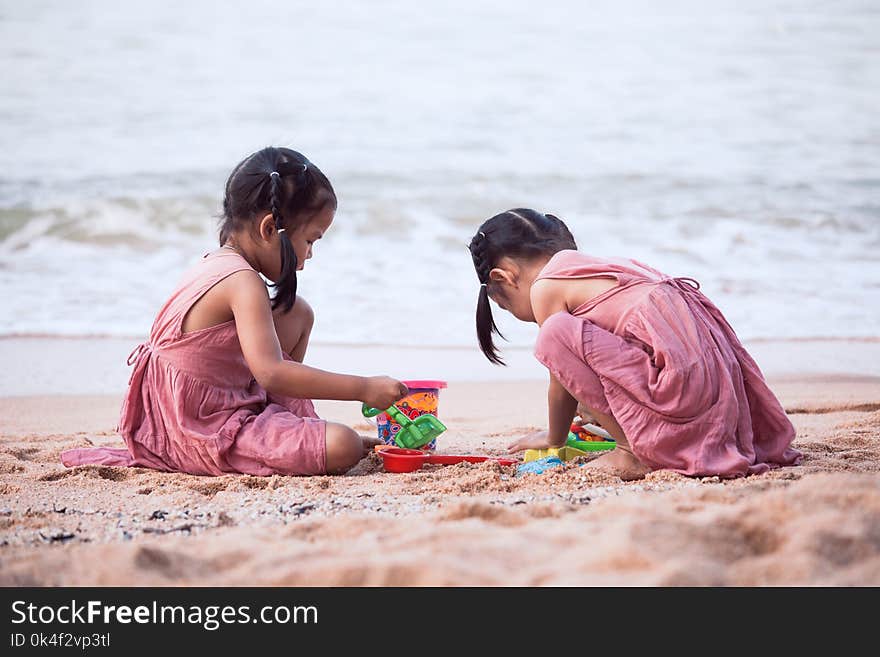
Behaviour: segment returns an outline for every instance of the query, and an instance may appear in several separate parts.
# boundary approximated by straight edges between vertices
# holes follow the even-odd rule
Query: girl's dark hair
[[[543,214],[534,210],[521,208],[507,211],[492,217],[482,224],[470,243],[469,247],[480,285],[476,314],[476,329],[481,350],[488,359],[495,364],[504,365],[493,342],[493,333],[504,339],[493,320],[489,298],[489,286],[494,285],[488,276],[502,256],[527,259],[543,255],[552,255],[562,250],[576,250],[577,246],[571,232],[559,218],[551,214]]]
[[[226,183],[219,237],[221,247],[233,232],[271,212],[281,245],[281,273],[278,280],[271,283],[275,290],[272,302],[273,310],[281,306],[286,313],[294,305],[297,287],[297,258],[288,234],[297,230],[304,221],[329,205],[336,207],[336,195],[327,177],[301,153],[287,148],[267,147],[243,159],[233,170]]]

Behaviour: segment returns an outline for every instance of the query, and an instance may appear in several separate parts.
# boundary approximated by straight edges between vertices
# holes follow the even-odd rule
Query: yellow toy
[[[568,446],[556,448],[536,449],[528,449],[524,451],[523,462],[529,462],[534,461],[551,456],[557,457],[564,462],[583,456],[587,455],[587,452]]]

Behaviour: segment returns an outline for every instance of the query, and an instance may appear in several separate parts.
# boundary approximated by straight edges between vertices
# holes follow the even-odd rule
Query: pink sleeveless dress
[[[649,467],[674,471],[687,475],[733,477],[763,472],[773,467],[798,464],[802,455],[790,447],[796,431],[757,367],[718,308],[702,294],[694,280],[670,277],[639,262],[626,259],[601,259],[567,249],[555,254],[539,274],[538,279],[614,278],[618,286],[567,312],[559,312],[548,318],[540,328],[534,354],[573,396],[589,408],[615,417],[629,440],[634,454]]]
[[[235,272],[253,269],[237,252],[221,250],[206,256],[188,272],[156,318],[148,341],[138,346],[129,357],[129,364],[134,366],[122,406],[118,430],[128,447],[75,449],[63,452],[60,459],[68,467],[87,464],[143,467],[201,475],[240,473],[262,476],[323,474],[326,470],[325,421],[317,417],[312,401],[270,395],[255,382],[242,353],[234,321],[183,334],[182,323],[191,306],[214,285]]]

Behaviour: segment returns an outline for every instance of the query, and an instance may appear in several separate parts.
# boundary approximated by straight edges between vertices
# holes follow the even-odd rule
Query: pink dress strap
[[[645,264],[635,260],[615,257],[607,258],[600,258],[572,250],[565,250],[555,253],[535,279],[571,279],[610,278],[617,281],[617,286],[586,301],[571,311],[572,315],[581,316],[599,304],[635,286],[642,284],[676,280]]]

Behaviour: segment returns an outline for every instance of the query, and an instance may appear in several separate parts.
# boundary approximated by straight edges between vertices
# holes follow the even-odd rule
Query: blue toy
[[[519,477],[528,474],[543,474],[546,470],[563,465],[563,461],[557,456],[549,456],[532,461],[523,463],[517,467],[517,472],[516,476]]]

